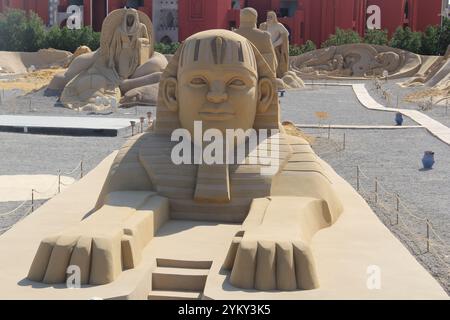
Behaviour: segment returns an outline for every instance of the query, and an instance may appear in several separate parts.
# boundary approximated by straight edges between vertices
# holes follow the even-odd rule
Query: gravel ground
[[[414,103],[403,101],[403,98],[409,94],[427,89],[428,87],[424,86],[407,88],[401,88],[398,84],[406,81],[409,79],[396,79],[394,80],[388,80],[388,82],[382,82],[382,88],[390,93],[395,97],[393,103],[396,108],[396,103],[397,95],[399,98],[399,108],[416,110],[420,110],[418,104],[419,103]],[[447,112],[445,105],[434,105],[432,109],[427,111],[422,111],[423,113],[449,127],[450,127],[450,104]],[[378,102],[384,105],[388,103],[384,100],[382,96],[381,91],[376,90],[374,83],[370,81],[371,82],[366,82],[366,87],[369,91],[372,97]]]
[[[0,175],[12,175],[57,174],[58,170],[65,172],[71,172],[83,159],[83,167],[85,174],[94,168],[107,156],[124,144],[128,137],[72,137],[62,136],[32,135],[9,133],[0,133],[0,149],[5,156],[0,156]],[[25,214],[29,206],[19,210],[13,215],[7,217],[0,217],[0,229],[7,227],[13,224]],[[0,203],[0,214],[7,212],[17,207],[20,203],[9,202],[7,203]],[[71,176],[79,175],[78,172]]]
[[[403,204],[408,208],[409,212],[422,219],[428,218],[436,233],[446,244],[450,244],[450,199],[449,195],[450,187],[450,147],[433,137],[424,129],[411,129],[402,131],[388,130],[332,130],[331,141],[325,138],[323,131],[308,128],[307,133],[318,137],[313,147],[320,157],[329,163],[334,169],[339,174],[356,188],[357,165],[361,166],[360,185],[362,193],[374,211],[386,225],[405,245],[450,294],[448,274],[448,268],[442,261],[449,263],[448,255],[449,251],[435,235],[431,232],[431,241],[432,253],[426,253],[427,249],[426,234],[426,222],[409,215]],[[424,150],[432,150],[436,152],[436,163],[433,170],[426,171],[422,170],[421,159]],[[391,193],[396,193],[400,196],[401,202],[399,214],[400,224],[396,224],[396,197]],[[374,189],[376,176],[379,182],[379,190],[378,203],[375,203]],[[345,131],[346,138],[346,149],[342,151],[342,138]]]
[[[351,87],[327,86],[328,87],[314,86],[307,86],[307,89],[287,91],[284,98],[280,98],[282,109],[282,119],[291,121],[298,124],[318,125],[319,121],[315,114],[317,112],[327,112],[330,118],[321,124],[348,125],[395,125],[395,113],[370,110],[363,107],[359,102]],[[414,121],[405,117],[404,125],[418,125]]]

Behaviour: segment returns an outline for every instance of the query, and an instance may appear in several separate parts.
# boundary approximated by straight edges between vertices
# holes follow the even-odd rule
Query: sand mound
[[[22,74],[34,69],[44,69],[64,66],[68,62],[72,55],[70,52],[52,49],[42,49],[37,52],[14,52],[0,51],[0,74]]]
[[[61,68],[55,68],[53,69],[46,69],[38,70],[10,80],[6,81],[0,81],[0,88],[6,90],[19,89],[26,93],[42,89],[44,87],[48,86],[48,85],[55,75],[65,70]]]

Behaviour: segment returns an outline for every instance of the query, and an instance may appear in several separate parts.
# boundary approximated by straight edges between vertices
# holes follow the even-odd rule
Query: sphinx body
[[[157,229],[169,219],[195,220],[242,224],[242,232],[234,239],[230,239],[230,248],[222,269],[230,273],[231,285],[241,288],[263,290],[286,290],[313,289],[319,286],[313,253],[309,245],[315,233],[334,224],[342,211],[342,206],[324,169],[308,143],[300,138],[286,135],[281,126],[275,74],[255,47],[243,37],[227,30],[212,30],[193,35],[184,42],[162,75],[155,127],[154,131],[132,138],[120,151],[111,168],[94,212],[74,227],[43,240],[37,252],[28,276],[30,280],[52,284],[65,281],[67,266],[72,265],[80,266],[83,284],[99,285],[113,282],[123,270],[132,269],[139,265],[143,248],[150,242]],[[246,146],[244,161],[194,164],[191,160],[177,165],[173,159],[173,151],[177,143],[170,138],[175,129],[191,134],[190,144],[195,151],[197,136],[206,134],[210,128],[223,135],[228,130],[268,130],[269,134],[252,145],[250,138],[236,139],[236,148]],[[262,169],[267,168],[267,158],[277,164],[276,169],[264,174]],[[195,121],[203,124],[201,132],[195,130]],[[226,146],[226,152],[236,149]],[[188,153],[188,161],[194,154]]]
[[[100,49],[95,52],[84,54],[76,58],[71,64],[66,72],[55,77],[48,87],[55,90],[62,90],[61,101],[68,108],[76,109],[99,108],[96,104],[99,96],[106,107],[110,106],[111,99],[124,104],[132,102],[138,103],[140,98],[144,96],[149,87],[158,83],[161,73],[167,65],[166,57],[153,51],[152,27],[150,19],[143,13],[132,9],[121,9],[111,12],[105,20],[102,29]],[[136,90],[132,95],[126,95],[130,90]]]

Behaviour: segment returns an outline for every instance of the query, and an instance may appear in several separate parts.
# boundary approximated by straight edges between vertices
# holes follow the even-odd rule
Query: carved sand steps
[[[200,300],[202,297],[208,275],[213,261],[191,261],[183,260],[161,259],[157,259],[157,267],[152,274],[152,290],[148,296],[148,300]]]

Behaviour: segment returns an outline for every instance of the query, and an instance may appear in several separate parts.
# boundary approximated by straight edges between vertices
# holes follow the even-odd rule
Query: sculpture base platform
[[[26,277],[31,263],[42,238],[76,223],[92,210],[116,153],[113,153],[83,179],[47,203],[0,237],[0,299],[151,299],[190,298],[213,299],[414,299],[448,299],[447,295],[437,282],[414,258],[380,221],[365,202],[347,182],[335,174],[331,177],[344,204],[344,212],[336,224],[325,232],[320,232],[314,237],[312,244],[316,259],[318,275],[321,280],[319,289],[307,291],[277,292],[259,292],[234,288],[227,281],[229,274],[221,269],[232,238],[240,229],[240,225],[171,220],[162,227],[143,252],[143,261],[137,268],[123,272],[117,280],[109,285],[68,289],[63,286],[51,286],[29,281]],[[376,265],[380,271],[380,289],[370,290],[367,285],[370,275],[367,270]],[[200,292],[177,292],[177,286],[196,289]]]
[[[31,116],[9,115],[0,115],[0,132],[6,132],[55,135],[84,136],[101,136],[114,137],[130,128],[130,121],[134,121],[139,124],[140,119],[116,118],[82,117],[68,117],[46,116]]]

